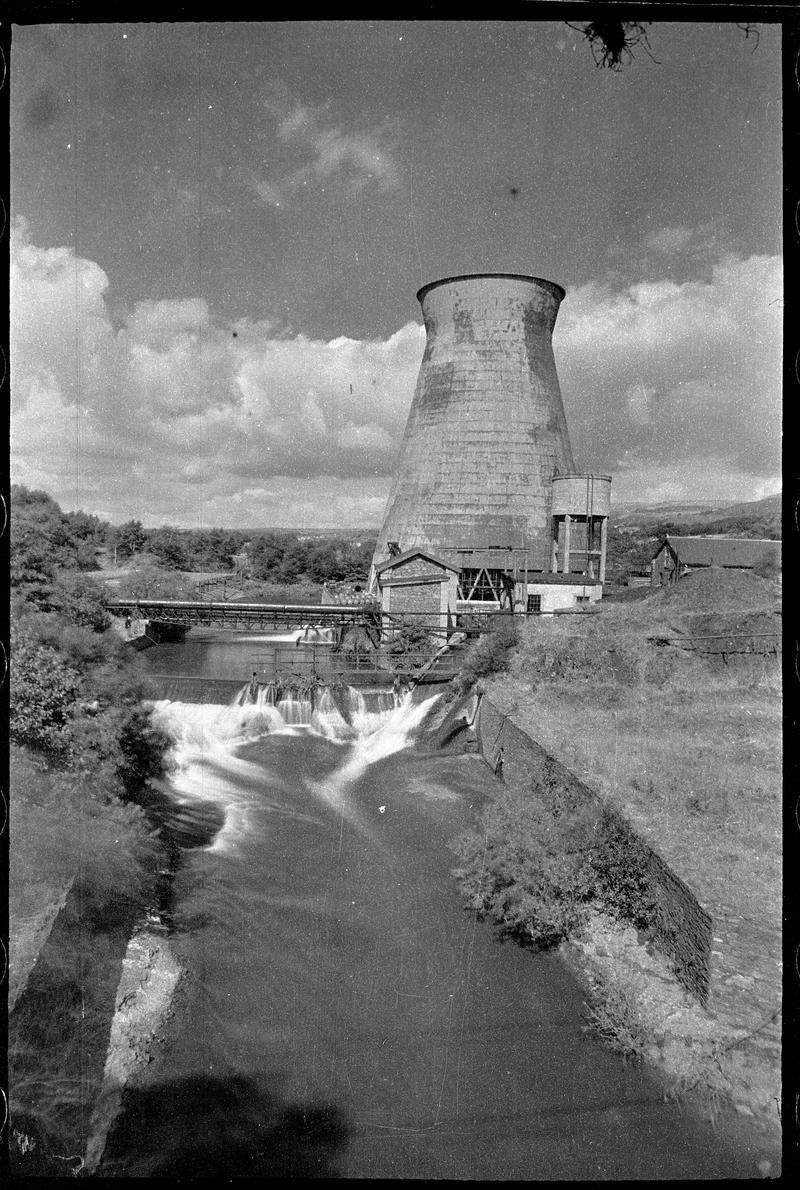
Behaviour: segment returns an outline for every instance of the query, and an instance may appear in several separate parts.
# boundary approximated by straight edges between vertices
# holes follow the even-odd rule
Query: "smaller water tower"
[[[602,584],[605,580],[608,519],[611,506],[611,477],[588,474],[555,475],[552,481],[551,521],[552,525],[551,573],[581,573],[597,579]]]

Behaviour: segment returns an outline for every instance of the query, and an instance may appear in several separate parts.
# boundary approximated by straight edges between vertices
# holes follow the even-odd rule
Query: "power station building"
[[[446,627],[459,612],[501,610],[547,612],[597,601],[603,592],[611,480],[609,476],[576,473],[552,348],[552,331],[565,291],[555,283],[535,277],[511,274],[477,274],[435,280],[418,291],[426,332],[426,347],[373,560],[370,586],[380,597],[384,611],[426,610]]]

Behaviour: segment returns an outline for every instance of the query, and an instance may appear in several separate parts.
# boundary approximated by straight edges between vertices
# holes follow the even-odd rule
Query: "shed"
[[[710,536],[675,536],[667,535],[659,547],[651,562],[651,586],[656,587],[667,585],[695,569],[710,567],[742,569],[755,569],[766,565],[781,568],[781,540],[754,538],[737,538],[720,535]]]
[[[389,558],[375,567],[375,579],[380,596],[382,612],[401,617],[407,614],[432,626],[447,629],[455,610],[458,587],[459,571],[444,560],[422,549],[413,548]]]

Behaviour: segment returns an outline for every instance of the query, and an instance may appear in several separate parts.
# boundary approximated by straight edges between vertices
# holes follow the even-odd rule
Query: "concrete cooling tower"
[[[466,550],[482,551],[472,565],[493,565],[486,551],[525,548],[529,567],[549,570],[551,559],[551,482],[554,475],[575,471],[551,342],[552,331],[564,291],[559,285],[536,277],[508,274],[478,274],[443,279],[426,285],[418,293],[428,339],[374,558],[377,566],[395,552],[420,546],[458,567],[464,565]]]

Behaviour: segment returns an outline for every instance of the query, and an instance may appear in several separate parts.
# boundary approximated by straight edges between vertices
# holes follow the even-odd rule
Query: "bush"
[[[596,845],[593,856],[593,865],[596,876],[596,894],[614,914],[642,929],[651,928],[655,921],[657,906],[650,890],[649,855],[647,848],[626,824],[613,813],[605,812],[600,819]]]
[[[388,648],[388,653],[392,656],[403,654],[427,655],[430,650],[430,632],[428,627],[418,621],[410,620],[401,620],[395,625]]]
[[[55,585],[53,598],[58,610],[72,623],[100,634],[110,626],[112,618],[105,608],[103,591],[95,581],[78,575],[61,575]]]
[[[484,810],[478,830],[466,832],[453,846],[462,863],[455,871],[470,907],[497,920],[503,932],[539,949],[550,948],[570,936],[582,924],[588,903],[599,902],[615,917],[624,919],[641,929],[652,929],[657,923],[657,905],[650,890],[649,850],[617,815],[593,804],[552,807],[534,790],[518,791],[506,789]]]
[[[591,838],[593,814],[581,810],[555,816],[531,795],[504,791],[499,800],[484,811],[480,831],[466,833],[454,846],[462,862],[455,872],[471,907],[494,918],[502,932],[538,949],[550,948],[569,936],[580,924],[585,906],[594,891]]]
[[[519,630],[513,618],[497,614],[492,620],[490,631],[481,637],[468,648],[459,672],[453,682],[456,695],[461,697],[480,679],[507,669],[514,649],[519,642]]]
[[[114,797],[114,781],[101,772],[89,775],[43,769],[32,755],[12,747],[10,759],[10,776],[14,791],[13,812],[14,846],[11,851],[10,896],[19,896],[26,881],[52,882],[56,889],[64,877],[77,876],[74,905],[79,907],[81,919],[93,929],[112,928],[120,919],[152,903],[158,844],[140,807],[123,804]]]
[[[165,770],[164,756],[172,741],[166,733],[152,723],[150,711],[137,706],[124,718],[119,735],[120,758],[116,771],[126,791],[133,792],[151,777],[158,776]]]
[[[14,628],[11,634],[11,692],[9,730],[11,740],[42,751],[54,757],[66,758],[72,747],[71,720],[79,685],[79,675],[54,649],[38,642],[30,633]]]

